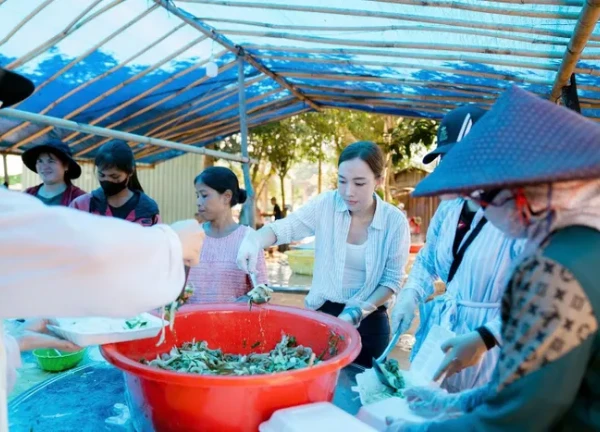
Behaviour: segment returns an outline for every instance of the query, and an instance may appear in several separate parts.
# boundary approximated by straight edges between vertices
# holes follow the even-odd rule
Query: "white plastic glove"
[[[204,231],[198,222],[194,219],[175,222],[171,227],[178,236],[181,242],[184,263],[188,266],[196,266],[199,262],[201,250],[206,236]]]
[[[255,273],[256,271],[258,257],[259,253],[263,253],[259,234],[253,230],[247,230],[246,234],[239,248],[236,262],[239,268],[246,273]]]
[[[427,429],[427,424],[417,423],[407,421],[401,418],[387,417],[386,420],[386,427],[385,432],[425,432]]]
[[[450,339],[443,343],[441,348],[446,354],[444,360],[438,369],[434,377],[435,382],[445,373],[447,377],[454,375],[464,369],[475,365],[479,363],[487,352],[487,348],[483,340],[477,331],[473,331]]]
[[[433,418],[444,416],[459,414],[463,412],[461,393],[457,393],[451,394],[444,390],[436,387],[413,387],[405,390],[404,395],[411,410],[422,417]]]
[[[402,290],[399,295],[399,297],[393,309],[391,319],[391,328],[393,334],[399,329],[401,334],[406,333],[409,329],[414,318],[418,303],[417,294],[415,290],[410,289],[408,290]]]
[[[344,309],[337,317],[341,319],[352,324],[353,326],[358,327],[362,321],[369,315],[377,310],[376,306],[368,302],[357,300],[349,300]]]

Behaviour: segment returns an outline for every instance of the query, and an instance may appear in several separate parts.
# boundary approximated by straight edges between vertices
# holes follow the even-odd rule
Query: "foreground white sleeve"
[[[181,244],[175,232],[166,225],[147,227],[113,218],[97,216],[64,207],[47,207],[35,198],[24,194],[0,190],[0,289],[1,295],[0,318],[22,318],[68,316],[94,316],[127,317],[168,304],[180,295],[185,279]]]

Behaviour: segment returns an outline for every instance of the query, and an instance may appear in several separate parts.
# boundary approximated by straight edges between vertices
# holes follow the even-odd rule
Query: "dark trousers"
[[[355,362],[363,367],[370,368],[372,365],[372,359],[380,356],[388,345],[390,337],[390,328],[387,311],[386,307],[382,306],[365,318],[358,327],[358,331],[361,337],[362,349]],[[327,301],[318,311],[331,315],[338,316],[346,305]]]

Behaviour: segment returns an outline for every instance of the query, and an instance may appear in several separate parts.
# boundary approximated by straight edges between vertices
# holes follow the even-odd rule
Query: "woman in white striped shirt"
[[[256,231],[249,231],[239,249],[238,264],[242,270],[255,271],[258,254],[265,248],[278,244],[285,244],[315,235],[315,261],[312,287],[305,301],[307,308],[334,315],[357,326],[362,339],[363,348],[356,362],[370,368],[372,358],[380,356],[389,342],[390,332],[386,303],[399,290],[404,274],[409,252],[410,237],[408,223],[404,214],[393,206],[381,200],[374,191],[382,182],[385,162],[383,153],[377,145],[369,142],[357,142],[344,149],[338,161],[338,189],[321,194],[287,217]]]

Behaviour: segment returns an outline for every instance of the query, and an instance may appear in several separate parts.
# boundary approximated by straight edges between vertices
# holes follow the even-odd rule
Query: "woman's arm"
[[[263,248],[269,247],[275,244],[288,244],[294,241],[298,241],[314,235],[319,219],[323,217],[322,211],[324,207],[325,200],[331,196],[331,192],[326,192],[310,200],[303,206],[295,212],[286,217],[264,227],[259,230],[263,244]],[[264,235],[262,231],[267,231]]]
[[[395,220],[396,229],[392,231],[389,235],[391,243],[382,277],[379,283],[379,288],[375,291],[380,291],[377,295],[376,300],[384,297],[384,291],[378,289],[382,287],[388,288],[394,295],[400,290],[405,273],[406,265],[408,260],[410,247],[410,232],[408,223],[405,216],[398,211],[398,216]]]

